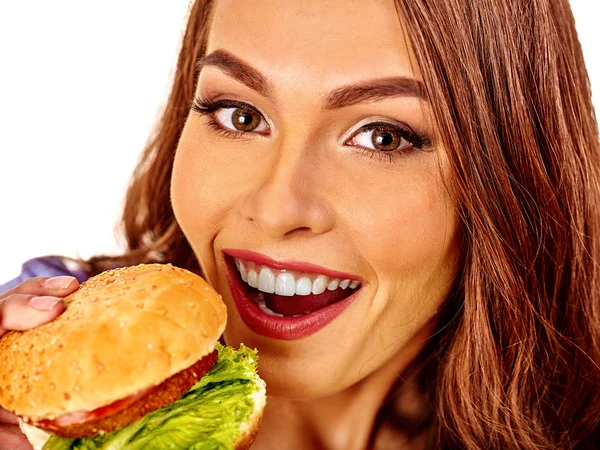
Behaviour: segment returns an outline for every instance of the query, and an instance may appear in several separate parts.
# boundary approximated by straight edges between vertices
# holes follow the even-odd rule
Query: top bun
[[[219,294],[200,277],[186,270],[169,265],[149,264],[107,271],[90,279],[81,285],[79,290],[65,298],[66,311],[53,321],[28,331],[7,333],[0,340],[0,405],[16,414],[29,420],[52,419],[63,414],[79,411],[91,411],[160,383],[212,352],[226,325],[226,308]]]

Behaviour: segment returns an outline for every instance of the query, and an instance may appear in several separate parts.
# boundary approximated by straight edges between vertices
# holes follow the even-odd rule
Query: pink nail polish
[[[29,306],[37,310],[46,311],[50,311],[54,309],[58,303],[62,301],[60,298],[49,296],[40,296],[34,297],[29,301]]]

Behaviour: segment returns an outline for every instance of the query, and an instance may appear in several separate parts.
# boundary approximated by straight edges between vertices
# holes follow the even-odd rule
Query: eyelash
[[[371,158],[377,156],[381,160],[387,158],[390,163],[393,163],[397,157],[405,156],[415,150],[426,150],[431,146],[431,142],[428,137],[411,129],[407,126],[403,126],[394,123],[380,122],[373,122],[362,127],[350,138],[353,138],[361,132],[383,129],[382,128],[395,130],[401,138],[407,142],[409,145],[389,152],[369,148],[358,145],[351,145],[351,146],[362,150],[362,156],[367,156]],[[224,136],[232,138],[240,138],[244,135],[253,132],[243,131],[235,131],[222,127],[214,117],[214,113],[221,109],[230,108],[238,108],[249,109],[254,111],[261,116],[264,121],[262,114],[249,104],[231,100],[212,101],[207,99],[195,98],[191,106],[192,111],[207,117],[209,127]],[[265,133],[256,133],[263,135]]]

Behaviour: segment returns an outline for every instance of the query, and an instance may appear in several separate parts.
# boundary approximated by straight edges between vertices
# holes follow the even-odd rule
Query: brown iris
[[[379,127],[374,129],[371,137],[374,148],[378,150],[385,151],[392,151],[398,149],[401,142],[401,138],[398,133],[394,128],[390,127]]]
[[[257,128],[260,123],[261,116],[255,111],[250,109],[242,108],[236,108],[232,115],[232,123],[235,128],[241,131],[252,131]]]

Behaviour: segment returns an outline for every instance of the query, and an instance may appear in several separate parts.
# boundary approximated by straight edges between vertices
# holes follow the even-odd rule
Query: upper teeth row
[[[332,291],[338,288],[345,289],[349,287],[353,289],[357,288],[361,283],[357,280],[330,278],[324,275],[315,275],[298,273],[295,275],[288,271],[277,271],[270,268],[234,258],[237,267],[240,273],[242,280],[248,283],[252,287],[266,293],[273,293],[284,296],[319,294],[323,293],[326,289]]]

